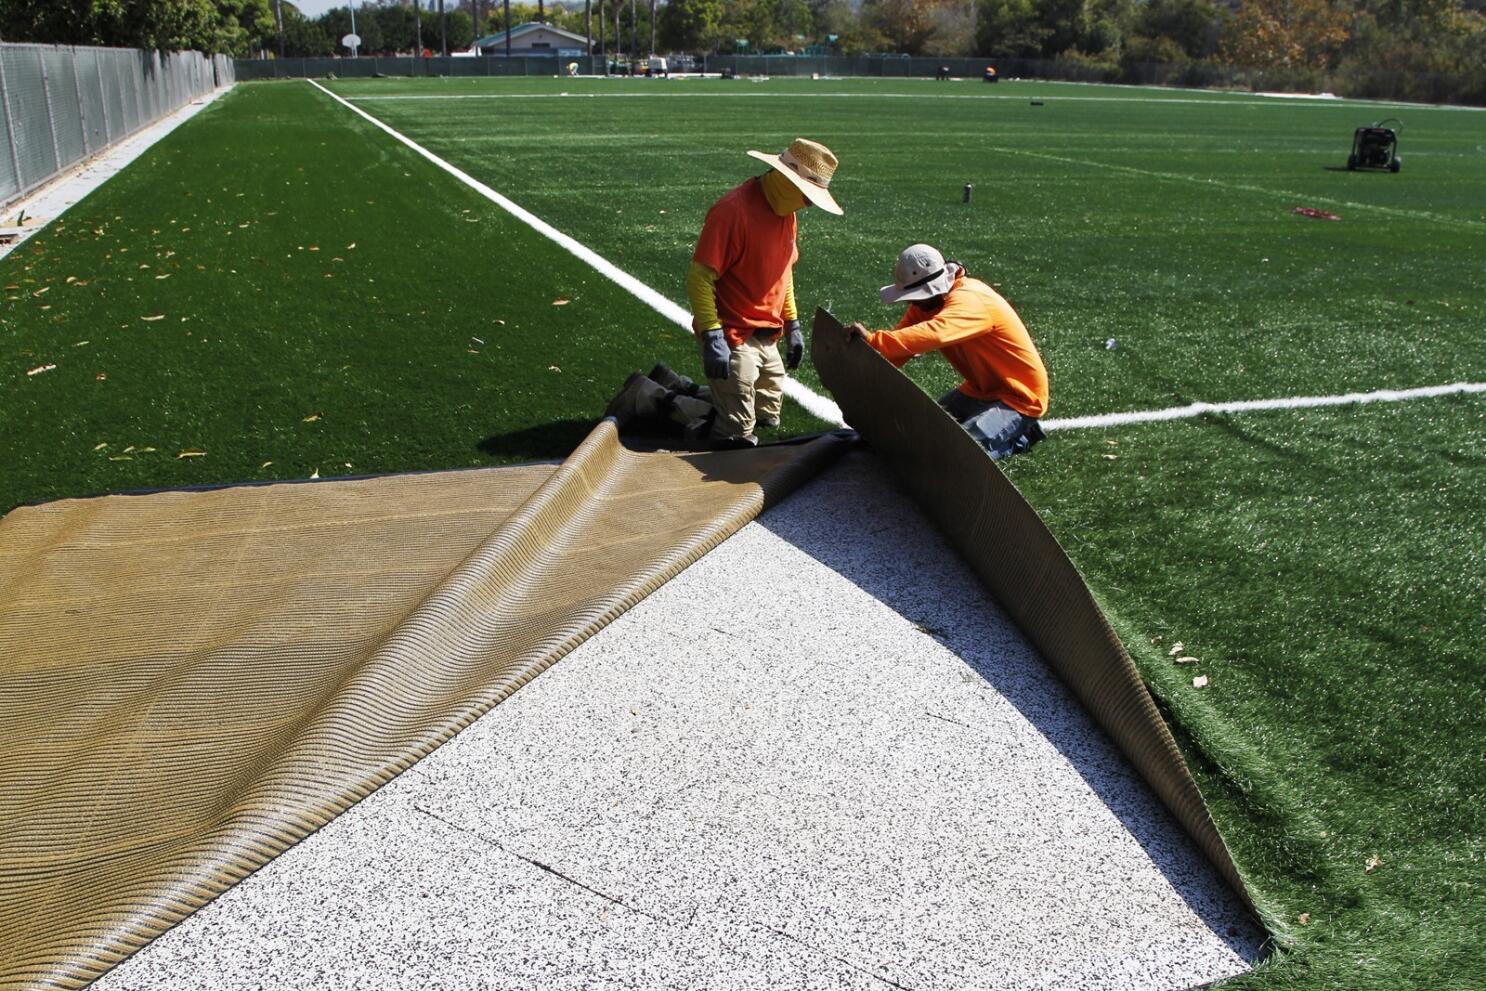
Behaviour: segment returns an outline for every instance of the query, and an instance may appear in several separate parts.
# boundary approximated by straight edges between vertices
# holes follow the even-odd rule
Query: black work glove
[[[800,323],[798,319],[790,319],[784,325],[784,330],[787,338],[788,346],[787,358],[785,363],[788,370],[795,370],[801,363],[804,352],[804,341]]]
[[[698,337],[704,372],[707,378],[725,380],[730,378],[730,349],[724,337],[723,328],[719,327],[707,331]]]

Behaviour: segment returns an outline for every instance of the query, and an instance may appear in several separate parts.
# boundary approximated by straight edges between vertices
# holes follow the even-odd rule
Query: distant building
[[[523,57],[548,55],[557,56],[588,55],[588,40],[582,35],[555,27],[549,24],[529,22],[515,26],[510,31],[510,55]],[[474,49],[484,56],[504,56],[506,52],[506,31],[479,38],[474,44]]]

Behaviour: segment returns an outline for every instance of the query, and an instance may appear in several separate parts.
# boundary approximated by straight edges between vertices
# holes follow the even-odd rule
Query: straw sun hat
[[[827,189],[838,164],[834,154],[823,145],[803,138],[796,138],[784,152],[777,155],[751,150],[746,154],[768,164],[787,178],[804,193],[811,203],[831,214],[842,215],[843,211]]]

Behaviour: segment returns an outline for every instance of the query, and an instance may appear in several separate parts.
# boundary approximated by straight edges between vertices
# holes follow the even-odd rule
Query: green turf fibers
[[[1486,116],[1466,111],[1014,82],[993,87],[902,80],[709,82],[437,79],[332,83],[341,95],[480,98],[370,100],[361,105],[678,301],[695,230],[715,196],[757,169],[741,152],[813,136],[837,150],[843,218],[801,215],[800,302],[883,326],[897,315],[874,301],[899,248],[930,239],[1013,299],[1040,344],[1054,378],[1053,417],[1214,401],[1485,381]],[[1486,917],[1486,701],[1480,604],[1486,600],[1486,400],[1467,397],[1060,433],[1006,467],[1083,569],[1166,711],[1281,947],[1272,960],[1226,986],[1248,990],[1486,987],[1480,920]],[[301,82],[240,87],[0,265],[7,298],[0,313],[0,504],[143,487],[451,467],[563,455],[583,433],[627,372],[660,357],[693,371],[691,344],[644,306]],[[1392,113],[1405,117],[1399,176],[1341,172],[1352,127]],[[942,361],[925,359],[908,372],[935,392],[956,381]],[[1340,222],[1297,217],[1295,205],[1330,210]],[[1177,666],[1168,652],[1179,640],[1198,664]],[[785,432],[818,428],[792,408]]]

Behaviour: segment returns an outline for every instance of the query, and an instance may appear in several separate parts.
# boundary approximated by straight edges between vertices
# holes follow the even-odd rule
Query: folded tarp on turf
[[[1254,905],[1190,772],[1131,659],[1072,562],[1035,511],[970,435],[910,380],[859,338],[851,338],[828,312],[815,314],[811,360],[849,422],[895,473],[1037,650],[1119,747],[1250,910]]]
[[[68,501],[14,511],[0,521],[0,988],[83,985],[425,755],[814,473],[844,448],[839,438],[746,451],[684,456],[627,452],[606,420],[564,464]]]

